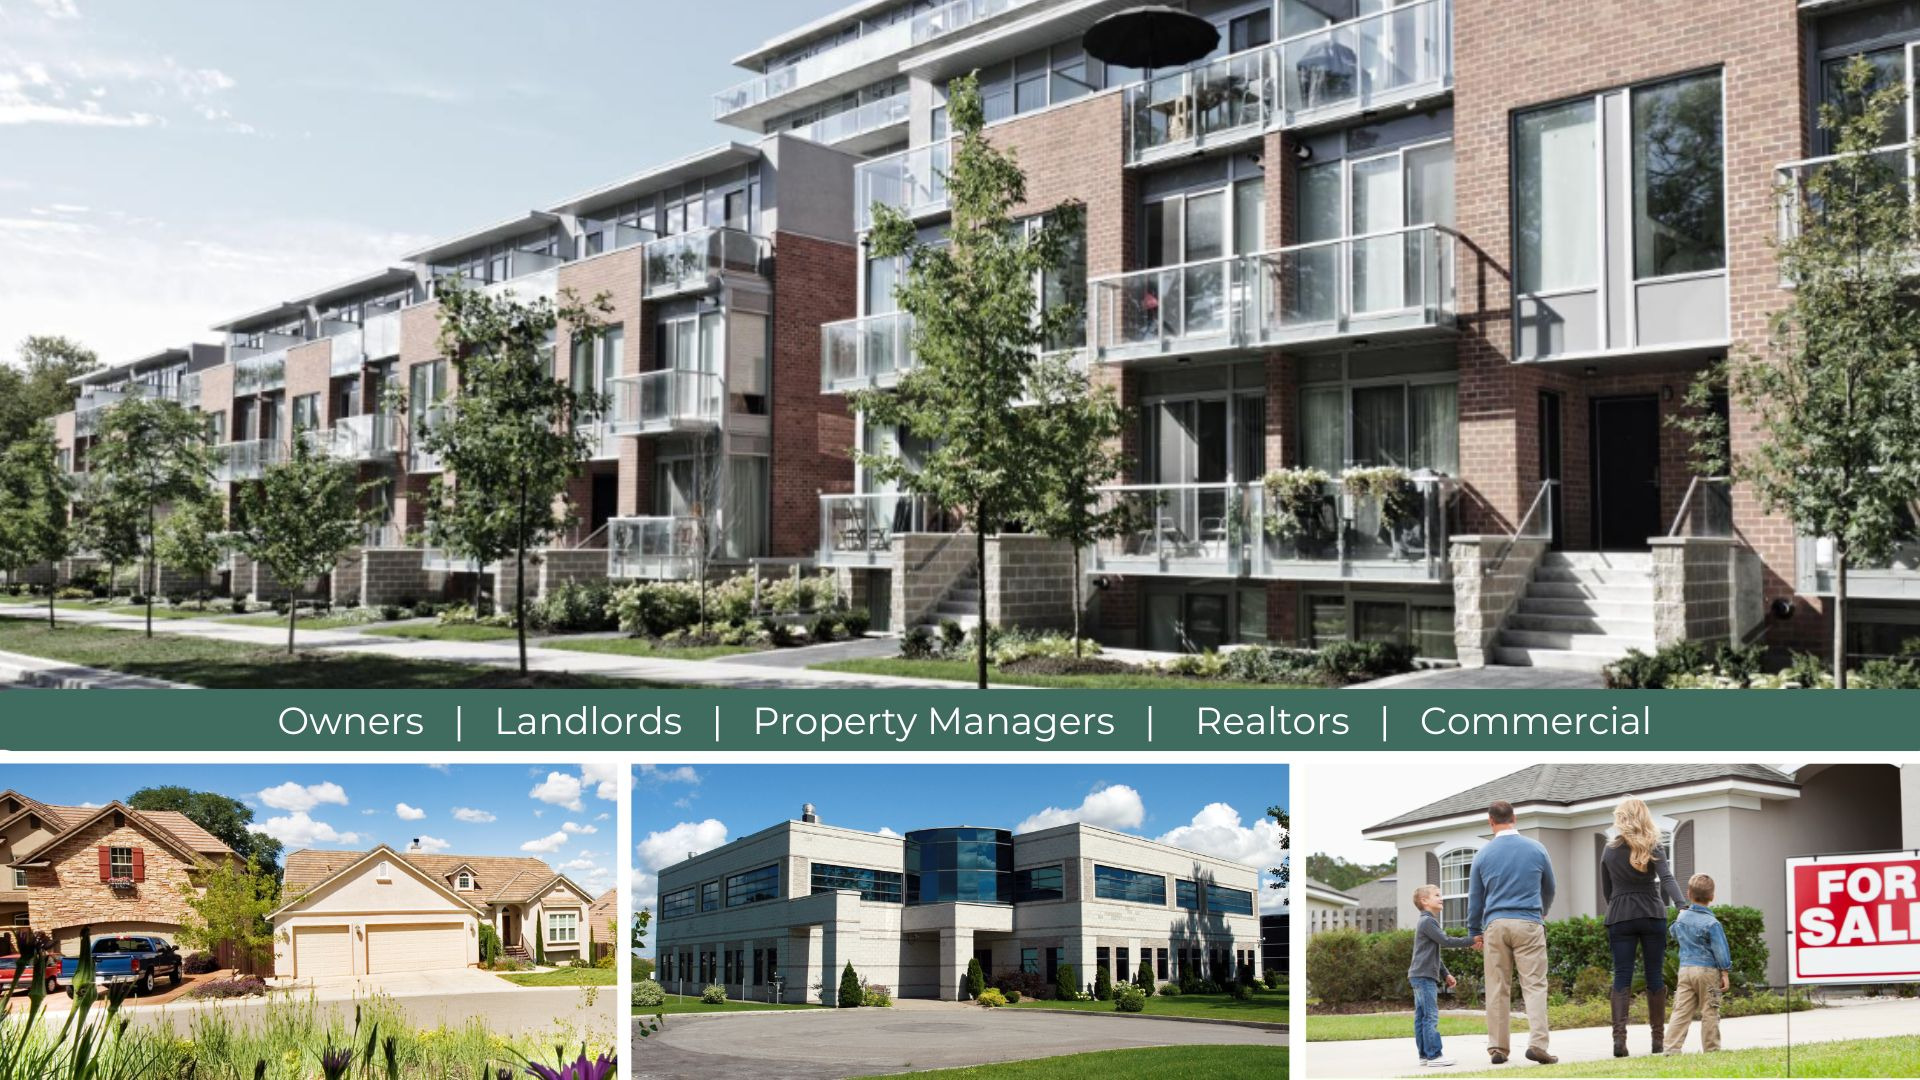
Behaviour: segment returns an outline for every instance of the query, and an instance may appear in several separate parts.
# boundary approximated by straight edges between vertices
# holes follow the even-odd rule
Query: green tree
[[[262,868],[255,859],[242,862],[224,860],[202,867],[195,882],[183,882],[178,888],[187,909],[175,936],[178,943],[192,949],[214,952],[230,942],[238,954],[255,963],[264,963],[273,956],[273,931],[268,917],[279,904],[280,891],[275,874]]]
[[[893,390],[854,394],[854,404],[872,420],[919,436],[931,447],[913,463],[898,455],[858,453],[859,463],[879,479],[964,515],[975,534],[975,568],[984,573],[986,538],[1032,505],[1033,412],[1010,407],[1029,390],[1038,358],[1050,343],[1068,338],[1078,316],[1070,304],[1041,309],[1033,282],[1064,267],[1081,222],[1081,206],[1069,202],[1052,210],[1032,229],[1013,216],[1026,200],[1025,177],[1012,155],[991,147],[984,134],[984,116],[976,77],[966,76],[950,84],[949,114],[956,136],[946,183],[952,220],[942,245],[921,244],[912,221],[891,207],[877,203],[869,244],[872,257],[907,259],[905,281],[896,294],[900,308],[914,319],[912,343],[917,362]],[[987,686],[987,634],[975,634],[977,685]]]
[[[301,582],[329,572],[345,552],[359,544],[369,512],[361,507],[361,495],[379,482],[358,483],[352,465],[321,455],[306,439],[295,439],[286,461],[265,467],[260,482],[243,489],[237,528],[233,536],[234,545],[267,570],[285,590],[288,608],[287,653],[294,653],[298,607],[294,600]]]
[[[984,989],[986,984],[984,972],[977,957],[972,957],[969,961],[965,979],[966,992],[969,999],[977,999]]]
[[[492,923],[481,923],[479,929],[479,953],[481,967],[490,969],[499,958],[502,951],[501,939],[497,930]]]
[[[1819,123],[1837,142],[1838,156],[1808,173],[1798,191],[1789,191],[1799,229],[1779,242],[1776,255],[1783,279],[1792,283],[1785,307],[1774,314],[1766,354],[1731,358],[1724,372],[1710,372],[1689,391],[1694,413],[1676,422],[1694,438],[1697,465],[1709,475],[1723,475],[1727,420],[1709,404],[1723,384],[1758,428],[1749,448],[1731,456],[1731,476],[1752,490],[1766,511],[1787,515],[1801,533],[1832,542],[1834,577],[1832,657],[1835,687],[1846,688],[1848,585],[1851,566],[1885,559],[1911,524],[1905,509],[1920,497],[1920,318],[1912,288],[1913,255],[1920,250],[1920,212],[1907,189],[1907,154],[1875,154],[1887,125],[1904,107],[1906,88],[1899,83],[1875,90],[1873,65],[1857,56],[1843,73],[1845,95],[1858,109],[1823,104]]]
[[[69,520],[69,494],[61,467],[51,426],[43,423],[35,427],[28,437],[7,447],[0,459],[0,552],[4,552],[14,567],[45,562],[49,566],[51,583],[57,563],[72,551],[72,533]],[[50,628],[56,624],[55,589],[49,584],[47,617]]]
[[[161,525],[156,540],[156,556],[159,562],[204,583],[218,564],[222,553],[219,534],[223,525],[218,507],[210,496],[185,500],[175,506]],[[203,601],[207,591],[203,588],[196,592]]]
[[[1391,860],[1375,864],[1362,864],[1350,862],[1344,858],[1323,853],[1312,853],[1307,858],[1307,877],[1344,892],[1397,871],[1397,863]]]
[[[864,1004],[864,989],[850,961],[847,961],[840,978],[837,1003],[837,1007],[842,1008],[858,1007]]]
[[[576,392],[553,374],[553,340],[563,325],[574,343],[593,339],[603,331],[599,316],[612,309],[603,295],[584,305],[568,290],[557,302],[542,297],[528,304],[455,285],[442,291],[440,349],[454,363],[460,395],[443,420],[425,433],[426,448],[440,457],[446,470],[429,483],[428,533],[431,540],[482,566],[512,558],[515,568],[514,612],[521,674],[526,674],[526,577],[529,555],[573,523],[573,510],[561,497],[596,445],[591,423],[605,408],[601,395]]]
[[[1100,964],[1096,969],[1096,975],[1094,989],[1094,995],[1097,1000],[1107,1001],[1112,999],[1112,977],[1108,967]]]
[[[142,513],[132,500],[116,498],[109,483],[95,474],[95,482],[86,488],[84,498],[80,505],[76,530],[78,547],[97,556],[107,567],[107,594],[112,596],[117,585],[121,568],[137,561],[140,557]]]
[[[1290,815],[1286,808],[1277,805],[1268,807],[1267,816],[1274,821],[1278,829],[1280,841],[1280,850],[1284,852],[1290,851]],[[1269,887],[1283,892],[1288,889],[1290,878],[1290,856],[1286,856],[1279,867],[1269,868],[1268,873],[1274,880],[1270,882]]]
[[[28,436],[36,425],[72,408],[77,397],[77,389],[70,381],[99,367],[96,353],[63,336],[28,336],[18,348],[18,367],[0,363],[0,447]]]
[[[156,587],[155,536],[162,507],[204,497],[212,478],[211,461],[205,441],[205,421],[200,415],[171,400],[131,397],[105,411],[98,441],[92,452],[93,467],[107,485],[107,498],[122,503],[120,510],[138,519],[142,550],[146,555],[146,635],[153,636],[153,593]]]
[[[1082,655],[1081,627],[1083,592],[1082,558],[1084,550],[1098,541],[1120,535],[1134,526],[1135,504],[1125,500],[1103,501],[1098,489],[1121,478],[1129,463],[1118,442],[1132,419],[1108,386],[1095,386],[1059,355],[1043,359],[1034,369],[1030,459],[1034,490],[1032,503],[1019,513],[1020,518],[1032,531],[1067,543],[1072,551],[1071,597],[1075,656]]]
[[[633,915],[631,924],[630,947],[635,953],[644,949],[646,935],[651,919],[651,912],[647,909],[641,909]],[[651,1020],[639,1019],[632,1025],[640,1038],[646,1038],[659,1031],[663,1023],[663,1015],[657,1012]],[[636,983],[653,975],[653,961],[635,957],[633,963],[633,978]],[[646,966],[644,976],[640,966],[643,962]]]
[[[1152,996],[1156,989],[1154,969],[1151,960],[1143,956],[1135,977],[1134,984],[1148,996]]]
[[[1056,996],[1062,1000],[1074,1000],[1078,995],[1080,990],[1074,965],[1068,964],[1061,964],[1056,973],[1055,982]]]
[[[242,801],[220,793],[195,790],[181,785],[161,785],[139,789],[126,800],[127,806],[139,811],[170,811],[180,813],[214,836],[243,858],[254,861],[267,873],[278,874],[282,843],[265,833],[253,830],[254,810]]]

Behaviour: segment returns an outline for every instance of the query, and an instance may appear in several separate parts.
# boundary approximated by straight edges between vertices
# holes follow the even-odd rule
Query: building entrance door
[[[519,943],[513,912],[509,910],[502,913],[501,926],[501,937],[503,946],[512,947]]]
[[[1650,396],[1595,399],[1592,403],[1592,529],[1596,548],[1606,551],[1648,550],[1650,538],[1660,531],[1659,446],[1660,422],[1658,398]]]

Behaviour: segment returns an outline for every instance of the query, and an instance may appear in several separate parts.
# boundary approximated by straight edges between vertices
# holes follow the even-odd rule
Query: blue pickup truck
[[[94,979],[97,986],[130,985],[136,994],[146,995],[154,989],[158,980],[164,978],[169,986],[179,986],[183,979],[182,958],[175,947],[161,938],[145,935],[107,935],[91,939],[91,951],[94,964]],[[78,973],[79,960],[75,957],[65,957],[62,961],[58,982],[71,996]]]

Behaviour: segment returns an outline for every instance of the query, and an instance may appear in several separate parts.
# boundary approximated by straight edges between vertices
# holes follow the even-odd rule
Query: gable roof
[[[1529,806],[1564,806],[1630,794],[1647,795],[1666,789],[1721,780],[1741,780],[1791,788],[1799,787],[1791,776],[1770,767],[1761,765],[1632,763],[1628,764],[1539,764],[1438,800],[1365,829],[1362,834],[1470,814],[1484,813],[1490,802],[1503,798],[1519,810]]]
[[[55,848],[111,812],[120,812],[158,843],[171,849],[186,862],[193,863],[203,858],[237,855],[229,846],[178,811],[138,811],[117,800],[100,807],[78,807],[40,803],[20,797],[33,805],[3,822],[0,827],[28,814],[38,814],[60,830],[44,843],[32,849],[16,852],[16,859]]]
[[[599,896],[595,898],[590,906],[591,915],[596,921],[596,925],[600,919],[612,920],[617,915],[617,889],[609,888]]]
[[[1324,883],[1310,878],[1303,879],[1308,898],[1353,907],[1357,902],[1353,896]]]
[[[491,903],[516,903],[528,901],[561,875],[543,860],[529,857],[475,856],[396,851],[384,845],[374,851],[384,850],[450,889],[452,877],[464,866],[475,874],[477,890],[466,893],[454,892],[464,900]],[[367,857],[372,852],[305,849],[293,852],[284,859],[283,890],[286,894],[307,893]]]
[[[296,852],[288,858],[288,871],[283,877],[282,895],[286,902],[269,914],[272,918],[304,903],[321,887],[352,872],[361,866],[383,856],[391,861],[400,863],[431,887],[456,903],[479,914],[484,914],[478,904],[457,892],[442,876],[424,868],[384,843],[364,852]],[[296,887],[292,870],[293,861],[301,855],[311,855],[326,857],[307,860],[308,866],[302,868],[299,875],[300,883]],[[330,872],[314,877],[312,867],[333,866]],[[336,867],[332,857],[346,857]]]

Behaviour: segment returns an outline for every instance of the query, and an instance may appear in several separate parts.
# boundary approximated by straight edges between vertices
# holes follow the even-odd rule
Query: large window
[[[1725,265],[1721,79],[1718,73],[1692,76],[1634,90],[1632,159],[1635,277],[1641,279],[1723,269]]]
[[[1306,366],[1300,401],[1302,455],[1306,464],[1338,476],[1349,465],[1364,467],[1393,466],[1448,475],[1459,474],[1457,377],[1446,351],[1395,350],[1386,353],[1357,354],[1344,364],[1337,358],[1319,359]]]
[[[320,396],[317,392],[294,397],[292,403],[292,413],[293,431],[296,436],[303,432],[317,429],[321,426],[320,407]]]
[[[551,912],[547,914],[547,941],[551,943],[573,944],[579,942],[578,932],[579,916],[578,912]]]
[[[1463,929],[1467,926],[1470,874],[1475,852],[1472,848],[1461,848],[1442,853],[1439,858],[1440,878],[1439,885],[1443,902],[1442,922],[1446,929]]]
[[[1015,871],[1014,879],[1014,899],[1016,903],[1064,899],[1064,873],[1062,865],[1054,865]]]
[[[1517,292],[1542,293],[1595,286],[1600,276],[1600,238],[1595,216],[1599,208],[1599,152],[1595,102],[1585,99],[1523,113],[1515,121],[1515,211]]]
[[[620,373],[620,359],[624,344],[624,328],[615,325],[593,339],[578,340],[574,342],[570,378],[570,384],[575,393],[603,395],[608,393],[612,379]]]
[[[952,902],[1005,904],[1013,901],[1012,833],[1002,830],[969,828],[915,830],[906,836],[907,904]]]
[[[839,890],[857,890],[863,901],[902,903],[904,874],[897,872],[815,863],[811,869],[811,890],[815,893]]]
[[[1177,879],[1175,883],[1176,887],[1176,906],[1183,910],[1198,911],[1200,906],[1197,883],[1191,880]]]
[[[726,881],[726,906],[730,908],[761,901],[778,898],[779,885],[779,864],[773,864],[765,867],[728,877]]]
[[[1306,643],[1318,648],[1346,640],[1381,642],[1411,647],[1416,656],[1427,659],[1454,659],[1457,651],[1454,636],[1454,614],[1449,600],[1441,597],[1409,599],[1367,595],[1316,594],[1305,597]]]
[[[1251,891],[1234,889],[1209,883],[1206,887],[1206,903],[1208,911],[1212,913],[1249,915],[1253,913],[1253,899]]]
[[[700,910],[704,912],[717,910],[719,906],[719,881],[704,883],[701,888]]]
[[[1160,875],[1105,866],[1095,865],[1095,893],[1097,898],[1165,906],[1166,878]]]

